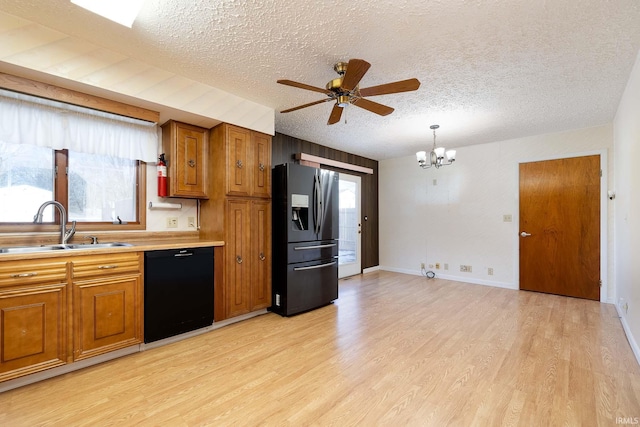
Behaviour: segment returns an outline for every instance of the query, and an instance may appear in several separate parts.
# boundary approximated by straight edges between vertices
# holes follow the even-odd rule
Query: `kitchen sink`
[[[47,245],[39,246],[17,247],[8,247],[0,248],[0,253],[12,253],[17,254],[24,253],[43,252],[57,250],[63,250],[67,249],[65,245],[59,245]]]
[[[59,250],[87,249],[86,250],[116,247],[123,247],[132,246],[131,244],[119,242],[111,242],[109,243],[85,244],[68,244],[64,245],[62,244],[50,245],[34,246],[12,247],[6,247],[0,248],[0,254],[15,254],[28,253],[43,252]]]
[[[66,244],[67,249],[95,249],[115,247],[125,247],[132,246],[132,244],[119,242],[112,242],[108,243],[99,243],[93,244],[89,243],[85,244]]]

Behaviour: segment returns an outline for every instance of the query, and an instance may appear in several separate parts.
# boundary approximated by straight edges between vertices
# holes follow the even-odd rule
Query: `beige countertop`
[[[168,239],[152,239],[154,240],[132,241],[125,242],[132,246],[122,246],[102,248],[92,248],[90,244],[86,244],[87,248],[54,250],[38,252],[20,253],[0,253],[0,261],[38,259],[64,257],[70,257],[88,255],[111,254],[129,252],[141,252],[159,250],[203,247],[216,246],[224,246],[224,241]],[[111,243],[104,241],[100,241],[100,243]]]

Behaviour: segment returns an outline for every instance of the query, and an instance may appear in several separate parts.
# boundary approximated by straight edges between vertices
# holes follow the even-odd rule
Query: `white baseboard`
[[[629,343],[639,365],[640,365],[640,349],[634,337],[631,332],[630,328],[626,319],[622,312],[620,307],[616,304],[614,304],[616,308],[618,314],[626,336]]]
[[[436,278],[454,281],[482,285],[515,290],[519,289],[517,285],[512,283],[486,280],[469,277],[436,273]],[[421,271],[417,270],[401,269],[390,267],[381,266],[380,270],[395,272],[420,276],[424,276]]]
[[[362,273],[365,274],[376,271],[378,271],[380,270],[380,266],[379,265],[377,266],[371,267],[363,269]]]

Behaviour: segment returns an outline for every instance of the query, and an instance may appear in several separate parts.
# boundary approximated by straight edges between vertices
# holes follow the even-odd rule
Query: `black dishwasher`
[[[145,252],[144,282],[144,342],[148,343],[208,326],[213,323],[214,309],[214,268],[213,247],[150,251]]]

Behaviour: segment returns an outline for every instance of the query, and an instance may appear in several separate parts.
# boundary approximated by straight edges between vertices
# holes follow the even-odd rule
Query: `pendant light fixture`
[[[454,150],[448,150],[445,154],[445,149],[442,147],[436,147],[436,131],[439,127],[439,125],[431,125],[430,127],[433,131],[433,136],[434,140],[432,149],[428,157],[426,151],[420,151],[416,153],[418,164],[422,169],[427,169],[433,166],[437,168],[451,164],[455,161],[456,151]],[[444,160],[446,154],[447,161]]]

